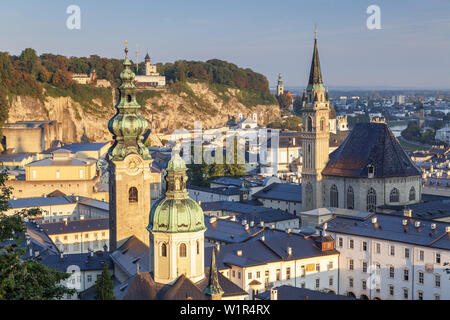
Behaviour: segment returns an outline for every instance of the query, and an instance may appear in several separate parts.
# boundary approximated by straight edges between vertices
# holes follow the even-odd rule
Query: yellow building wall
[[[26,166],[26,181],[40,181],[59,180],[63,181],[72,180],[90,180],[94,178],[96,174],[96,164],[94,161],[91,165],[73,166]],[[83,170],[81,175],[79,170]],[[57,172],[59,172],[59,177],[58,179]],[[34,176],[33,171],[36,171],[35,175]]]

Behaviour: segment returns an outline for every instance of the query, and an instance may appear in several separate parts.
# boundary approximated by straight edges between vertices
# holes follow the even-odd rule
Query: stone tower
[[[180,156],[180,148],[177,144],[173,149],[172,157],[168,163],[166,180],[167,184],[166,196],[155,202],[150,212],[149,223],[147,229],[150,234],[150,270],[154,275],[154,280],[158,283],[171,283],[183,274],[194,283],[205,278],[204,267],[204,233],[206,229],[204,222],[204,214],[199,204],[189,197],[186,188],[187,177],[186,173],[187,169],[184,161]]]
[[[302,111],[303,128],[301,133],[303,157],[302,176],[302,211],[323,207],[324,201],[324,193],[322,189],[322,171],[325,167],[329,156],[329,105],[328,94],[325,95],[325,90],[323,84],[317,44],[317,31],[315,31],[314,49],[308,85],[302,99],[303,106]]]
[[[148,53],[148,51],[145,57],[145,75],[148,76],[151,74],[151,62],[150,57]]]
[[[110,220],[110,249],[114,250],[130,237],[134,235],[142,241],[148,244],[148,233],[146,229],[147,216],[150,209],[150,184],[151,180],[150,167],[152,160],[147,147],[142,143],[143,135],[147,131],[148,123],[137,111],[141,108],[136,99],[136,88],[134,84],[135,74],[130,70],[131,63],[128,57],[128,48],[125,48],[124,70],[120,74],[121,84],[119,88],[120,96],[116,106],[117,112],[109,121],[108,128],[113,135],[114,142],[108,152],[107,158],[109,165],[109,190],[110,206],[109,210]]]
[[[281,72],[279,75],[277,87],[277,96],[281,96],[284,92],[284,87]]]

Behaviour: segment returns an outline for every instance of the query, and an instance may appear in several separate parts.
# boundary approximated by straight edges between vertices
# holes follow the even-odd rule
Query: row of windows
[[[75,239],[73,240],[77,240],[82,237],[81,236],[77,234],[71,236],[67,236],[67,235],[62,237],[63,241],[65,242],[69,240],[69,237]],[[91,235],[90,233],[84,233],[84,237],[85,239],[89,239]],[[61,236],[56,236],[55,238],[55,242],[61,242],[60,237]],[[93,238],[98,238],[98,233],[94,233],[92,234]],[[101,237],[106,237],[106,232],[102,232],[101,235]]]
[[[388,254],[391,256],[395,256],[395,246],[393,245],[389,245],[388,248]],[[424,261],[424,258],[425,254],[424,250],[419,250],[417,258],[418,261]],[[441,254],[439,253],[435,253],[434,256],[434,263],[439,264],[441,263]],[[410,258],[410,249],[408,248],[403,248],[403,257],[406,258]],[[361,250],[363,251],[367,251],[368,249],[368,242],[366,241],[361,241]],[[375,243],[375,253],[377,254],[381,254],[381,243]],[[354,245],[355,241],[354,239],[349,239],[348,246],[349,249],[354,249]],[[343,238],[339,236],[338,241],[338,247],[343,248]]]
[[[179,257],[187,257],[187,246],[185,243],[181,243],[179,246],[178,251]],[[162,243],[160,246],[160,256],[165,257],[167,257],[167,245],[166,243]],[[197,240],[196,243],[196,254],[199,255],[200,253],[200,241]]]
[[[84,178],[84,171],[85,170],[81,169],[79,171],[79,178],[82,179]],[[56,170],[55,174],[55,178],[57,179],[61,179],[60,171],[58,170]],[[37,177],[37,172],[36,170],[32,170],[32,179],[36,179]]]
[[[410,277],[410,270],[407,268],[403,268],[402,279],[402,280],[407,281],[409,281]],[[436,274],[435,276],[434,274],[434,286],[438,288],[440,288],[441,284],[441,279],[440,275]],[[424,284],[424,272],[422,271],[418,271],[418,275],[417,279],[419,284]],[[393,266],[389,266],[389,278],[394,280],[395,276],[395,267]],[[362,272],[367,274],[368,270],[368,266],[366,261],[362,261]],[[348,264],[348,269],[351,271],[355,270],[354,269],[354,261],[353,259],[349,259]],[[376,274],[379,274],[381,269],[381,265],[379,263],[375,263],[376,269]]]
[[[376,191],[372,188],[370,188],[367,194],[367,211],[371,212],[375,210],[377,201],[376,200]],[[334,183],[330,189],[330,207],[339,207],[339,195],[338,188]],[[347,201],[347,209],[354,209],[355,205],[354,204],[354,191],[352,186],[347,187],[347,195],[346,193]],[[400,196],[399,190],[397,188],[393,188],[390,193],[390,202],[393,203],[399,202]],[[411,187],[409,195],[409,201],[413,201],[416,199],[416,195],[415,188]]]
[[[407,288],[402,288],[402,295],[404,299],[409,299],[409,289]],[[389,284],[388,288],[388,292],[389,296],[394,296],[395,292],[394,286]],[[362,290],[366,290],[367,288],[367,283],[366,279],[361,281],[361,286]],[[418,300],[423,300],[423,291],[419,291],[418,290],[417,295]],[[349,278],[349,288],[353,288],[354,286],[354,280],[353,278]],[[436,294],[435,295],[434,294],[435,300],[440,300],[440,295]],[[379,288],[378,290],[377,288],[377,292],[380,292]]]

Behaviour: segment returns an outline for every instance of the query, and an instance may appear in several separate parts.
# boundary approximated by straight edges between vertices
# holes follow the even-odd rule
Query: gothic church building
[[[311,67],[308,85],[302,99],[303,107],[302,112],[303,128],[301,133],[303,156],[302,181],[302,199],[303,211],[324,207],[335,207],[374,212],[377,207],[385,205],[407,205],[420,202],[421,195],[422,179],[421,171],[413,163],[389,128],[385,123],[360,123],[356,125],[341,146],[329,155],[329,141],[330,131],[328,118],[330,107],[328,92],[325,92],[320,65],[316,33]]]

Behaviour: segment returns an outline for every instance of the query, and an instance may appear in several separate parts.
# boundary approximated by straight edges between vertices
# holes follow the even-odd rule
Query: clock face
[[[130,156],[126,157],[125,162],[127,170],[127,173],[130,175],[136,175],[141,172],[142,167],[141,169],[142,160],[139,156],[135,155],[128,155]]]

